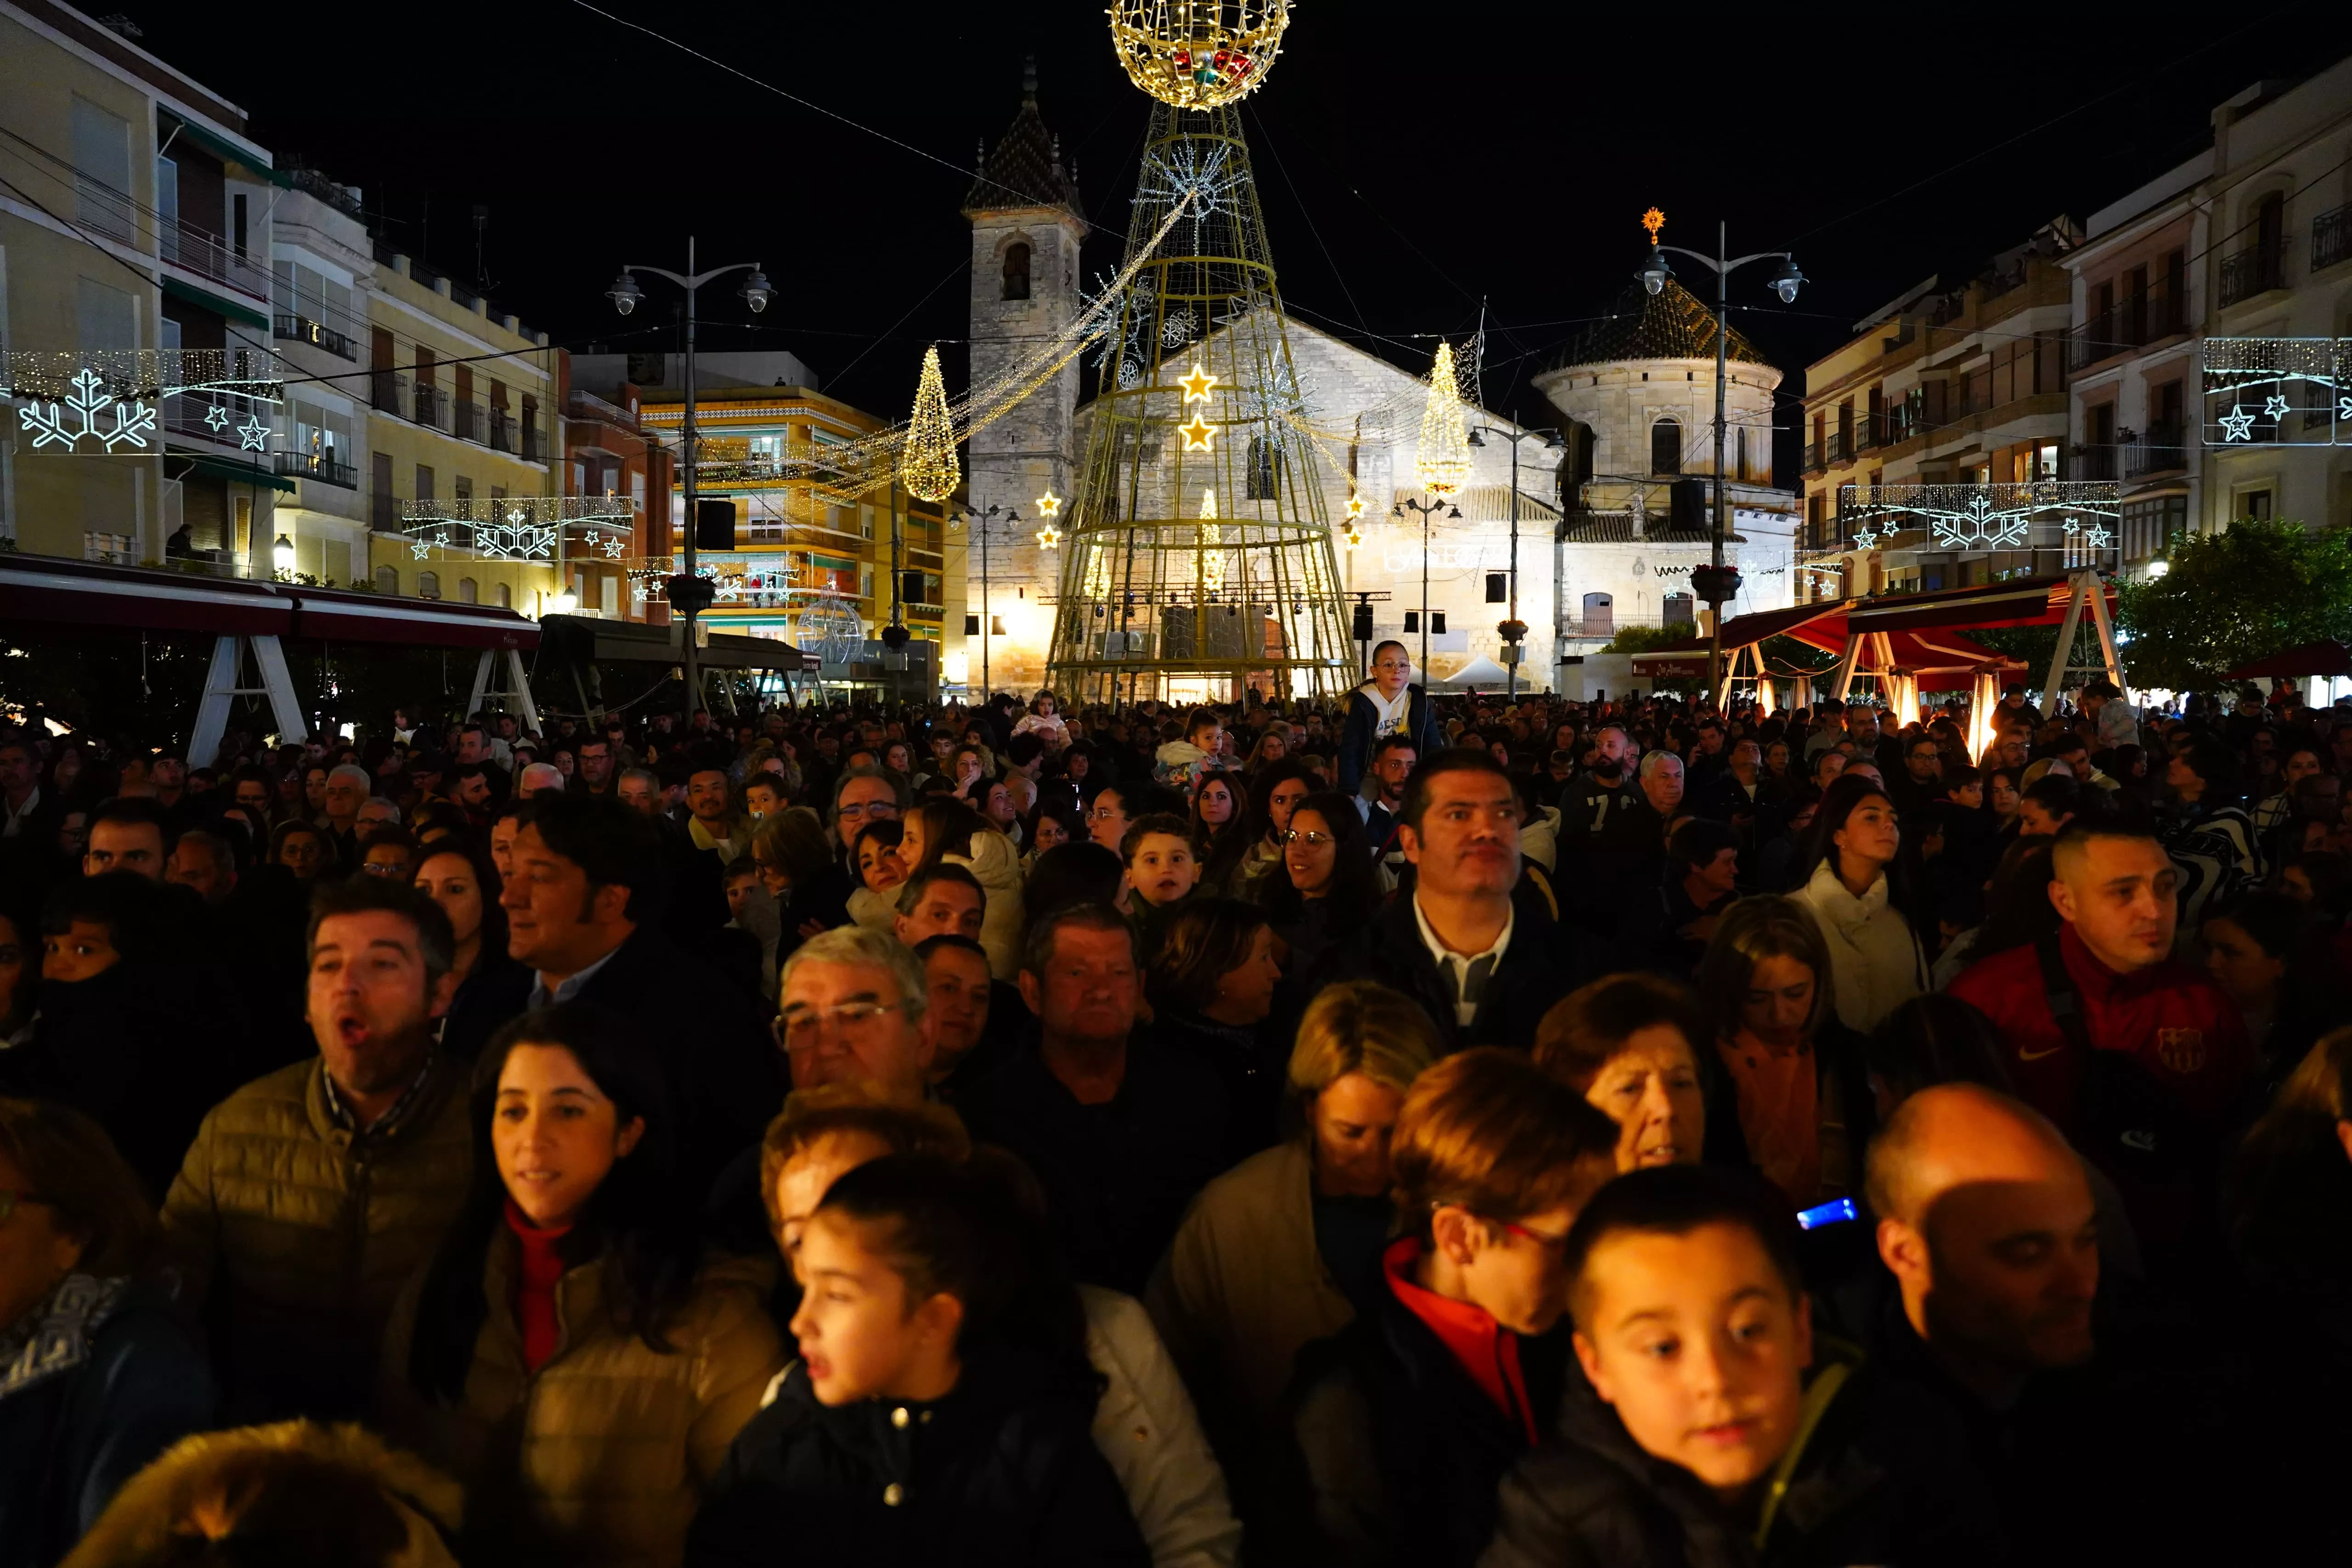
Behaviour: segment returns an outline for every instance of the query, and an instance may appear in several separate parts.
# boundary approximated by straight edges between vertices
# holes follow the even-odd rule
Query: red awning
[[[2232,680],[2261,679],[2341,678],[2352,677],[2352,648],[2334,640],[2321,639],[2273,654],[2231,671],[2225,679]]]
[[[14,552],[0,559],[0,620],[19,624],[195,632],[215,635],[284,635],[290,629],[293,605],[273,584],[169,570],[125,567]]]
[[[299,637],[346,642],[403,643],[427,647],[533,650],[540,645],[540,625],[505,607],[414,599],[370,593],[299,588],[286,590],[294,599],[293,634]]]
[[[1856,631],[1913,630],[1928,627],[1990,628],[2063,624],[2070,580],[2063,576],[2043,576],[1851,602],[1850,626]],[[2111,610],[2116,588],[2110,579],[2102,584]]]

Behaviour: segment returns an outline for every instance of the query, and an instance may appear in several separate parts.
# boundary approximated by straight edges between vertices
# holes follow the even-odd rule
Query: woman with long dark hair
[[[1926,959],[1907,915],[1899,859],[1902,837],[1895,804],[1874,779],[1848,774],[1834,782],[1825,795],[1812,830],[1807,876],[1792,896],[1815,915],[1828,946],[1837,1015],[1847,1027],[1864,1034],[1904,1001],[1927,989]]]
[[[1288,814],[1278,871],[1265,880],[1258,900],[1286,952],[1289,973],[1302,975],[1334,944],[1362,931],[1377,912],[1383,898],[1361,821],[1349,799],[1333,791],[1305,795]]]
[[[1201,885],[1204,892],[1216,895],[1232,891],[1250,847],[1250,836],[1245,824],[1239,775],[1206,773],[1192,793],[1189,813],[1196,853],[1202,866]]]
[[[660,1059],[615,1016],[577,1002],[527,1015],[499,1031],[484,1051],[474,1075],[475,1190],[432,1265],[396,1305],[387,1337],[383,1415],[394,1438],[465,1482],[468,1494],[463,1556],[477,1562],[675,1565],[704,1490],[784,1357],[752,1263],[737,1259],[701,1265],[696,1204],[677,1188],[675,1122]]]
[[[415,885],[448,915],[456,941],[452,974],[458,985],[444,1018],[442,1039],[445,1047],[469,1060],[509,1014],[508,1002],[522,966],[509,955],[507,920],[499,898],[500,884],[487,858],[450,841],[425,852],[415,871]]]
[[[1259,900],[1269,878],[1278,878],[1282,869],[1283,835],[1287,831],[1291,811],[1318,787],[1303,763],[1294,757],[1269,764],[1251,774],[1245,828],[1248,842],[1227,888],[1233,896]]]

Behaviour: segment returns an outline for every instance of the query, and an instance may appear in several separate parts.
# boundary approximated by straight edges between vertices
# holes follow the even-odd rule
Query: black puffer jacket
[[[1951,1418],[1917,1389],[1834,1362],[1843,1370],[1800,1455],[1759,1550],[1755,1510],[1727,1510],[1690,1471],[1643,1451],[1579,1373],[1571,1373],[1561,1404],[1560,1440],[1526,1457],[1502,1482],[1495,1533],[1478,1568],[1819,1568],[1869,1563],[1930,1568],[2006,1562],[1992,1514]]]
[[[775,1397],[738,1436],[694,1522],[685,1556],[688,1568],[772,1568],[798,1563],[887,1568],[1146,1568],[1151,1560],[1118,1481],[1091,1438],[1088,1404],[1082,1396],[1039,1396],[1019,1368],[967,1367],[958,1390],[937,1403],[897,1405],[870,1400],[834,1408],[820,1404],[800,1363],[786,1371]]]

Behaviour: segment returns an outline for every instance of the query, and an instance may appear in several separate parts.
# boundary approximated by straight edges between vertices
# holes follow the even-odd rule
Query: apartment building
[[[1803,408],[1806,430],[1800,601],[1961,586],[2027,570],[2053,570],[2080,553],[2042,529],[1964,531],[1933,526],[1908,504],[1916,487],[1969,487],[2012,500],[2009,487],[2044,486],[2062,479],[2068,416],[2063,369],[2072,280],[2063,263],[2080,236],[2072,221],[2062,216],[1990,260],[1979,274],[1954,289],[1932,276],[1855,324],[1853,339],[1808,368]]]
[[[231,575],[270,566],[275,501],[294,485],[274,468],[284,422],[271,350],[271,205],[287,180],[247,133],[246,110],[141,47],[121,17],[103,24],[51,0],[0,0],[0,540],[23,552],[134,564],[177,556]]]
[[[2295,83],[2258,82],[2213,109],[2211,143],[2194,157],[2090,216],[2085,242],[2066,258],[2075,281],[2071,419],[2084,472],[2122,483],[2121,556],[2126,573],[2145,575],[2176,534],[2216,531],[2240,518],[2294,518],[2315,526],[2352,524],[2352,406],[2345,396],[2352,368],[2352,60],[2344,60]]]

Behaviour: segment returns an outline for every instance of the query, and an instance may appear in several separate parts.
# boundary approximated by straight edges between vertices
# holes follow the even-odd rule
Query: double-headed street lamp
[[[1517,571],[1519,510],[1518,448],[1522,441],[1539,437],[1544,438],[1546,451],[1565,452],[1565,442],[1557,427],[1514,430],[1482,425],[1468,431],[1467,445],[1483,448],[1485,433],[1498,436],[1511,443],[1509,598],[1507,620],[1497,629],[1509,647],[1506,700],[1515,700],[1518,650],[1527,629],[1518,614]]]
[[[1727,429],[1727,276],[1748,263],[1772,258],[1780,262],[1766,283],[1787,304],[1792,304],[1805,279],[1789,251],[1757,253],[1737,258],[1726,258],[1726,226],[1718,222],[1718,252],[1712,258],[1688,248],[1658,245],[1654,237],[1664,218],[1654,210],[1650,215],[1654,245],[1648,259],[1637,274],[1651,295],[1660,294],[1674,273],[1664,254],[1670,250],[1712,268],[1717,279],[1715,310],[1717,328],[1713,468],[1715,497],[1710,532],[1710,565],[1692,572],[1695,595],[1713,606],[1710,630],[1708,687],[1711,695],[1720,691],[1724,605],[1735,599],[1739,586],[1738,574],[1724,566],[1723,552],[1728,528],[1728,499],[1724,470]]]
[[[618,313],[627,317],[645,297],[633,274],[646,271],[678,285],[685,292],[684,516],[683,566],[666,584],[667,597],[674,615],[683,615],[682,667],[688,695],[688,718],[702,700],[694,621],[715,600],[715,591],[697,572],[698,484],[698,456],[696,420],[695,353],[698,291],[700,286],[729,273],[748,268],[751,273],[737,291],[755,314],[764,310],[774,293],[759,263],[736,263],[695,273],[695,239],[689,236],[686,274],[649,266],[626,264],[607,294]]]
[[[1430,626],[1430,612],[1428,601],[1429,575],[1430,515],[1444,509],[1453,521],[1460,518],[1458,508],[1440,499],[1427,502],[1404,500],[1392,506],[1392,516],[1401,519],[1408,508],[1421,515],[1423,530],[1421,607],[1419,615],[1422,642],[1420,668],[1424,684],[1428,679],[1428,640]]]
[[[992,502],[983,510],[966,505],[962,510],[972,523],[971,534],[978,539],[981,550],[982,586],[982,608],[979,616],[983,661],[982,700],[992,691],[990,664],[989,641],[993,626],[990,592],[989,539],[991,524],[1000,517],[1008,524],[1018,524],[1022,520],[1018,510]]]

